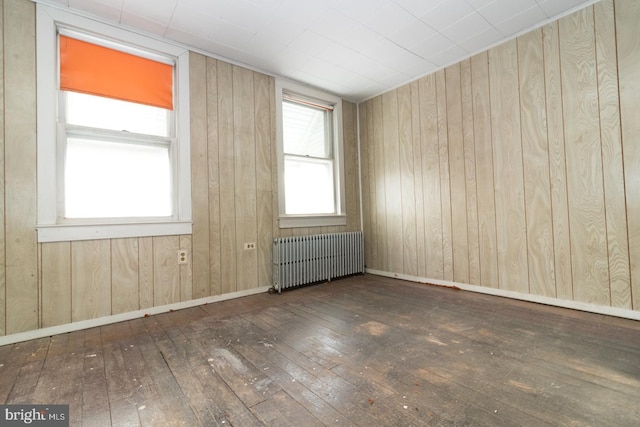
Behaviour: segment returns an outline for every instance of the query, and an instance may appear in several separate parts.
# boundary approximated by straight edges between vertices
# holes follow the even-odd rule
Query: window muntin
[[[344,210],[344,172],[342,162],[342,121],[341,98],[310,88],[282,80],[276,80],[276,119],[278,174],[279,224],[280,228],[346,225],[346,217]]]
[[[184,48],[123,29],[38,3],[36,7],[37,17],[37,73],[38,147],[37,151],[38,215],[37,229],[39,242],[48,242],[188,234],[192,233],[191,203],[189,85],[189,51]],[[67,123],[65,98],[59,88],[59,38],[60,34],[160,63],[158,69],[165,68],[163,82],[169,82],[170,93],[163,88],[161,98],[153,95],[154,100],[161,99],[161,105],[171,110],[166,118],[152,126],[155,130],[143,130],[128,124],[121,130],[121,123],[113,124],[112,129],[100,128],[103,124],[91,123],[76,118]],[[161,149],[163,157],[168,156],[170,161],[171,186],[169,194],[171,206],[170,214],[166,217],[166,210],[157,216],[112,217],[82,218],[63,218],[65,207],[64,182],[66,143],[67,137],[105,142],[112,146],[125,143],[153,147],[170,147]],[[140,100],[141,93],[126,89],[127,97],[111,94],[114,98],[131,100],[130,96],[135,96],[135,102],[159,106],[153,99]],[[139,89],[149,82],[137,80],[133,84]],[[114,167],[120,175],[121,161]],[[130,73],[125,73],[131,85]],[[134,215],[148,215],[144,211]],[[100,97],[105,93],[92,93]],[[168,79],[166,72],[168,65],[169,69]],[[122,79],[113,80],[122,83]]]

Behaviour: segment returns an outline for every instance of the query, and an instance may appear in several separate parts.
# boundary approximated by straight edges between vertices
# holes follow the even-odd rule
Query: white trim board
[[[19,333],[9,335],[0,337],[0,346],[56,335],[126,321],[157,314],[223,301],[267,292],[271,286],[263,286],[253,289],[240,291],[170,304],[129,312],[55,326]]]
[[[435,279],[431,279],[409,275],[382,271],[366,268],[365,272],[369,274],[415,282],[459,289],[479,293],[543,304],[553,306],[612,316],[634,320],[640,320],[640,311],[590,304],[577,301],[563,300],[555,298],[529,294],[499,289]]]

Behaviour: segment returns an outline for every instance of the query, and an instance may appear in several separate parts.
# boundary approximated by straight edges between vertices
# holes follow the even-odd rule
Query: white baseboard
[[[504,297],[548,305],[572,309],[635,320],[640,320],[640,311],[596,305],[575,301],[566,300],[505,290],[442,280],[425,278],[416,276],[394,273],[371,269],[366,269],[366,272],[370,274],[416,282],[447,287],[453,287],[468,291]]]
[[[49,327],[0,337],[0,346],[71,332],[134,319],[156,314],[165,313],[174,310],[178,310],[197,306],[241,297],[267,292],[271,286],[264,286],[262,287],[192,300],[149,308],[125,313]]]

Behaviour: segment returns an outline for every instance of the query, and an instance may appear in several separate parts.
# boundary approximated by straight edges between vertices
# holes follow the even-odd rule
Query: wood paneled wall
[[[296,229],[279,229],[277,219],[277,177],[275,151],[275,84],[271,77],[198,54],[190,55],[191,137],[193,235],[165,236],[37,244],[36,231],[36,138],[35,5],[29,0],[0,0],[0,109],[0,171],[4,171],[0,184],[0,198],[5,208],[0,210],[0,253],[0,273],[0,336],[133,311],[210,296],[257,288],[271,284],[271,241],[274,236],[317,233],[360,229],[356,125],[356,105],[343,102],[343,115],[346,182],[347,227]],[[178,264],[179,249],[187,249],[191,261],[187,264]],[[257,250],[244,251],[243,242],[257,242]]]
[[[360,119],[366,267],[377,270],[496,288],[523,293],[640,311],[640,178],[639,121],[640,101],[640,37],[636,28],[640,18],[640,4],[632,0],[605,0],[445,69],[360,104]]]

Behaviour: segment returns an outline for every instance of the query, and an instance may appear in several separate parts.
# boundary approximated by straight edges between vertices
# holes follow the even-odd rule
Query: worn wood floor
[[[0,347],[0,403],[69,403],[72,425],[95,426],[179,425],[198,426],[296,426],[462,426],[636,426],[640,424],[640,322],[615,318],[366,275],[273,295],[263,294],[13,345]]]

